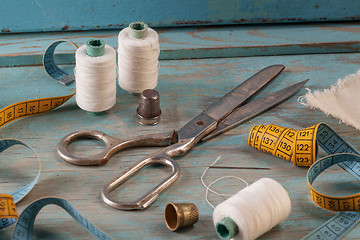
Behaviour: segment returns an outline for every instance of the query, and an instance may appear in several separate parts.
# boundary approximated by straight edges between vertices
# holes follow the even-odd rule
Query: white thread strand
[[[250,240],[255,239],[271,229],[282,221],[286,219],[290,213],[291,209],[291,204],[288,192],[275,180],[268,178],[262,178],[239,192],[225,201],[219,204],[215,209],[213,215],[213,219],[214,225],[225,217],[230,217],[236,224],[239,230],[238,234],[233,239],[241,239]]]
[[[149,28],[147,37],[143,39],[135,39],[129,36],[129,26],[121,31],[118,36],[118,69],[119,73],[118,82],[121,88],[129,92],[136,93],[140,93],[146,89],[152,89],[157,86],[159,65],[158,58],[160,53],[160,49],[158,35],[153,29]]]
[[[206,189],[205,198],[206,202],[214,209],[215,208],[213,204],[211,203],[210,202],[208,198],[208,193],[209,191],[217,195],[222,196],[230,197],[234,195],[231,194],[223,194],[211,189],[210,186],[223,179],[230,178],[238,179],[239,180],[245,183],[247,188],[248,184],[247,181],[239,177],[230,175],[221,177],[215,180],[208,185],[206,185],[203,179],[208,169],[220,160],[221,156],[217,156],[219,157],[209,166],[205,169],[200,179],[203,185]]]
[[[105,54],[97,57],[91,57],[86,54],[86,46],[84,45],[79,48],[76,52],[76,66],[74,71],[76,79],[76,101],[79,107],[86,111],[93,112],[100,112],[108,110],[115,105],[116,99],[116,52],[110,45],[105,45]]]

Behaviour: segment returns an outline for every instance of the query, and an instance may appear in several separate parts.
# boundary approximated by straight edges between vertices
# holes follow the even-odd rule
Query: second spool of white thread
[[[238,240],[250,240],[255,239],[263,234],[287,218],[291,210],[291,204],[289,194],[285,188],[275,180],[268,178],[263,178],[243,189],[233,196],[218,205],[215,209],[213,215],[213,222],[218,233],[222,239],[228,239],[232,238]],[[231,229],[223,222],[230,218],[236,225],[238,231],[234,236],[230,236]]]
[[[84,45],[77,49],[75,57],[76,61],[75,73],[76,81],[76,101],[78,106],[84,110],[94,114],[103,112],[114,106],[116,102],[116,51],[111,46],[107,45],[102,41],[97,39],[93,39],[88,41],[87,45]],[[90,53],[86,49],[90,47]]]
[[[118,36],[118,82],[121,88],[132,93],[140,93],[146,89],[153,89],[157,86],[158,80],[158,73],[159,65],[158,58],[160,53],[160,49],[158,35],[155,31],[142,22],[133,22],[126,28],[121,31]]]

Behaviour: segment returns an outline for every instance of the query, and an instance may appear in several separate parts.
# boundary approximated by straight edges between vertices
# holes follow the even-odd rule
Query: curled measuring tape
[[[40,99],[36,99],[19,102],[8,106],[0,110],[0,128],[5,125],[17,119],[29,116],[36,115],[48,112],[58,107],[63,104],[71,98],[75,93],[74,93],[64,96],[44,98]],[[61,40],[52,43],[47,49],[44,55],[43,60],[44,68],[48,75],[61,83],[65,84],[69,83],[75,79],[74,75],[70,75],[62,70],[55,64],[54,59],[54,53],[55,49],[60,43],[67,42],[73,45],[77,48],[76,44],[65,40]]]
[[[56,80],[60,83],[66,85],[70,83],[75,80],[75,76],[73,74],[69,74],[64,71],[58,67],[55,63],[54,58],[54,53],[57,46],[62,43],[66,42],[72,45],[78,50],[78,46],[74,43],[70,41],[64,40],[60,40],[54,42],[49,45],[44,54],[43,59],[43,66],[47,74],[52,78]]]
[[[38,200],[34,202],[26,208],[20,216],[14,230],[12,240],[29,240],[33,239],[33,230],[35,219],[40,210],[47,205],[51,204],[59,206],[65,210],[83,227],[90,233],[98,239],[105,240],[111,240],[111,238],[90,222],[84,217],[67,201],[63,199],[54,197],[50,197],[44,198]]]
[[[12,195],[6,194],[0,194],[0,220],[1,218],[0,225],[0,229],[4,228],[11,225],[16,222],[16,220],[18,217],[14,200]]]
[[[336,197],[328,196],[317,191],[311,185],[319,175],[326,169],[333,165],[338,164],[356,178],[360,180],[360,155],[334,131],[324,123],[320,123],[314,126],[300,130],[300,131],[271,124],[266,126],[265,125],[255,126],[251,129],[248,140],[249,145],[255,148],[293,162],[297,166],[311,166],[308,171],[308,183],[310,195],[314,203],[321,207],[330,211],[340,211],[341,213],[332,218],[309,234],[303,239],[340,239],[353,227],[360,221],[360,193],[355,194],[343,197]],[[330,155],[316,161],[318,145]]]
[[[26,208],[20,216],[13,233],[12,240],[28,240],[33,239],[33,228],[36,216],[43,207],[49,204],[54,204],[59,206],[66,210],[72,217],[90,233],[99,239],[108,240],[111,238],[86,219],[66,200],[52,197],[40,199],[36,201]],[[16,203],[22,200],[35,186],[39,178],[41,170],[41,165],[40,160],[36,152],[27,144],[22,141],[14,139],[5,139],[0,141],[0,153],[12,146],[17,144],[22,145],[30,149],[36,156],[39,162],[39,171],[36,177],[29,183],[25,186],[16,190],[9,194],[0,194],[0,229],[10,226],[17,221],[18,217],[16,209]],[[28,116],[35,115],[47,112],[61,105],[71,98],[75,93],[69,95],[58,97],[54,97],[39,99],[25,101],[13,104],[0,110],[0,127],[17,119]],[[65,41],[58,41],[51,44],[45,52],[43,60],[45,71],[53,78],[63,84],[67,84],[74,80],[74,75],[70,75],[60,69],[54,62],[53,56],[56,46]],[[70,42],[72,44],[77,48],[76,45]]]
[[[16,145],[22,145],[30,149],[34,154],[38,160],[39,166],[39,170],[37,175],[31,182],[24,186],[14,191],[9,194],[0,194],[0,229],[4,228],[11,225],[16,222],[17,216],[15,204],[22,200],[35,186],[39,178],[41,170],[41,163],[39,158],[35,150],[30,147],[29,145],[22,141],[15,139],[4,139],[0,141],[0,153],[4,151],[10,147]]]
[[[294,165],[299,166],[311,166],[316,159],[317,147],[316,143],[316,139],[314,135],[315,131],[315,127],[308,128],[298,131],[290,128],[286,128],[270,124],[271,125],[266,126],[264,125],[254,126],[251,130],[248,141],[249,145],[261,151],[270,153],[274,155],[293,162]]]
[[[251,129],[248,140],[249,145],[261,151],[267,152],[293,162],[294,165],[299,166],[311,166],[316,161],[318,145],[328,154],[343,153],[352,153],[359,154],[334,131],[330,127],[322,123],[317,124],[317,125],[300,130],[292,129],[270,124],[266,126],[265,125],[255,126]],[[342,162],[338,164],[341,166],[359,180],[360,180],[360,163]]]
[[[15,139],[4,139],[0,141],[0,153],[15,145],[22,145],[30,149],[34,154],[38,160],[39,166],[39,170],[35,178],[30,183],[8,194],[0,194],[0,229],[10,226],[17,221],[13,234],[13,240],[26,240],[33,239],[33,226],[38,212],[45,206],[49,204],[54,204],[59,206],[66,210],[72,217],[90,233],[99,239],[107,240],[112,239],[85,218],[66,200],[59,198],[45,198],[37,200],[25,209],[18,219],[16,208],[16,204],[24,198],[35,186],[39,178],[41,170],[41,163],[36,151],[23,141]]]
[[[316,161],[309,169],[307,176],[310,195],[315,204],[322,208],[333,211],[342,211],[342,213],[337,215],[329,220],[324,224],[305,237],[304,239],[311,239],[315,240],[320,239],[340,239],[360,221],[360,193],[355,194],[343,197],[330,197],[315,190],[312,185],[318,175],[319,176],[325,170],[333,165],[344,163],[349,163],[355,165],[360,163],[360,156],[352,153],[339,153],[337,154],[330,155]]]
[[[20,118],[36,115],[48,112],[58,107],[63,104],[72,97],[75,93],[69,95],[57,97],[44,98],[40,99],[36,99],[19,102],[8,106],[0,110],[0,128],[5,125]]]
[[[308,171],[307,176],[310,195],[314,203],[320,207],[332,211],[340,212],[347,211],[353,211],[360,212],[360,191],[359,193],[343,197],[331,197],[321,193],[317,191],[313,188],[312,184],[319,175],[328,168],[333,165],[342,163],[347,162],[354,165],[360,163],[360,156],[355,154],[347,153],[338,153],[323,158],[317,161],[312,165]]]

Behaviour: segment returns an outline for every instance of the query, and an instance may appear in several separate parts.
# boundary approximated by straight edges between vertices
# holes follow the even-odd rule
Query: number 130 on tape
[[[334,131],[325,124],[321,123],[314,126],[299,130],[273,125],[263,125],[255,126],[251,129],[248,140],[249,145],[255,148],[282,158],[292,162],[297,166],[309,166],[307,177],[310,196],[313,202],[320,207],[330,211],[341,212],[316,229],[303,239],[316,239],[333,240],[340,239],[360,221],[360,193],[350,195],[341,197],[328,196],[317,191],[312,185],[316,178],[324,171],[333,165],[337,164],[343,168],[360,181],[360,155]],[[321,159],[317,160],[318,144],[329,155]]]

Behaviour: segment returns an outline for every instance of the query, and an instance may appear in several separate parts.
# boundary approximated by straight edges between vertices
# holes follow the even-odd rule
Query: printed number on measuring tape
[[[300,131],[271,124],[267,126],[263,125],[253,127],[250,132],[248,140],[249,145],[261,151],[267,152],[292,162],[297,166],[311,166],[316,161],[318,144],[327,154],[344,153],[358,153],[329,127],[327,125],[320,123],[320,124],[300,130]],[[338,164],[341,166],[355,177],[360,180],[360,163],[356,162],[342,162]]]
[[[0,229],[7,227],[16,222],[17,216],[15,204],[22,200],[35,186],[39,178],[41,170],[41,165],[40,160],[37,154],[34,149],[32,149],[29,145],[22,141],[15,139],[4,139],[0,141],[0,153],[4,151],[10,147],[16,145],[22,145],[30,149],[34,154],[38,160],[39,164],[39,170],[37,176],[29,183],[25,186],[18,189],[14,191],[9,194],[4,194],[0,193]]]
[[[8,106],[0,110],[0,128],[5,125],[11,122],[24,117],[36,115],[48,112],[60,106],[70,99],[75,93],[73,93],[68,95],[64,96],[44,98],[40,99],[36,99],[19,102]],[[49,76],[62,83],[65,84],[69,83],[74,80],[74,75],[70,75],[59,68],[54,62],[53,56],[55,48],[61,43],[68,42],[64,40],[52,43],[45,52],[43,61],[45,69]],[[72,44],[77,47],[75,44],[70,42]]]
[[[21,118],[40,114],[48,112],[60,106],[70,99],[75,93],[69,95],[58,97],[54,97],[38,99],[30,100],[25,101],[16,103],[8,106],[0,110],[0,128],[5,125],[11,122]]]
[[[360,155],[334,131],[325,124],[320,123],[314,126],[300,130],[301,131],[274,125],[266,125],[255,126],[251,129],[248,140],[249,145],[255,148],[293,162],[297,166],[311,166],[308,172],[308,185],[311,198],[315,204],[330,211],[338,211],[342,212],[334,217],[305,237],[304,239],[339,239],[360,221],[360,193],[355,194],[343,197],[336,197],[328,196],[317,191],[311,185],[319,175],[326,169],[333,165],[338,164],[356,178],[360,180]],[[316,161],[318,145],[330,155]],[[357,211],[352,213],[349,211]]]
[[[360,163],[360,156],[355,154],[345,153],[340,153],[325,157],[315,162],[310,168],[307,175],[309,189],[311,198],[315,204],[322,208],[332,211],[355,211],[360,212],[360,192],[349,196],[341,197],[330,197],[323,194],[315,190],[312,185],[316,178],[325,170],[333,165],[344,163],[349,163],[354,165]]]
[[[86,219],[66,200],[59,198],[45,198],[36,201],[26,208],[20,216],[14,230],[12,240],[25,240],[32,239],[33,227],[38,212],[45,206],[49,204],[54,204],[59,206],[66,210],[72,217],[90,233],[99,239],[108,240],[111,238]],[[16,204],[24,198],[35,186],[39,178],[41,170],[41,162],[36,152],[29,145],[22,141],[15,139],[4,139],[0,141],[0,153],[15,145],[22,145],[30,149],[34,154],[38,160],[39,166],[39,170],[35,178],[28,184],[8,194],[4,194],[0,193],[0,229],[10,226],[17,221],[18,217],[16,209]]]
[[[322,239],[327,240],[336,239],[340,239],[360,221],[360,193],[355,194],[343,197],[335,197],[327,196],[315,190],[312,186],[312,184],[319,175],[328,168],[334,165],[342,163],[349,163],[353,164],[360,163],[360,157],[358,154],[346,153],[337,153],[339,154],[330,155],[315,162],[310,168],[307,175],[309,189],[311,198],[315,204],[322,208],[333,211],[345,211],[334,217],[305,237],[304,239]]]
[[[359,223],[360,219],[360,214],[352,212],[344,212],[342,213],[337,215],[330,219],[312,232],[303,238],[303,240],[336,240],[340,239],[349,231]]]

